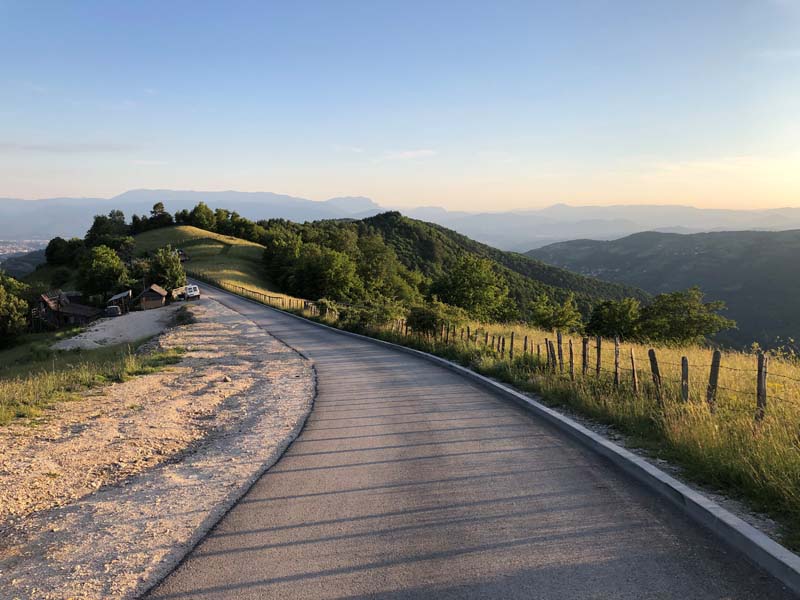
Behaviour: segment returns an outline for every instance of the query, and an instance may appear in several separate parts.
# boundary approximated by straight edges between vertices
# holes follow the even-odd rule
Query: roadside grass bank
[[[36,419],[43,410],[57,402],[79,399],[82,392],[97,387],[123,381],[135,376],[151,373],[179,361],[185,349],[177,348],[139,355],[135,352],[147,339],[131,344],[123,344],[90,350],[59,351],[50,349],[41,337],[35,342],[11,349],[0,354],[0,425],[4,425],[16,418]],[[51,342],[60,338],[56,335],[50,334],[45,338]],[[6,358],[13,358],[13,362],[6,362]]]
[[[772,400],[760,421],[753,418],[756,411],[755,353],[723,352],[714,413],[705,401],[712,350],[704,347],[656,347],[662,371],[661,399],[659,403],[646,358],[649,347],[639,344],[624,344],[621,354],[627,357],[632,348],[643,364],[636,367],[639,390],[633,393],[633,366],[620,367],[618,385],[614,383],[614,340],[603,340],[598,371],[596,346],[589,349],[589,372],[581,374],[581,340],[577,338],[574,379],[568,369],[548,363],[544,349],[535,345],[554,340],[554,333],[508,325],[471,323],[469,337],[453,330],[446,341],[441,336],[408,332],[394,324],[383,327],[367,327],[317,315],[314,311],[300,308],[289,311],[325,324],[431,353],[513,386],[522,391],[536,393],[551,407],[565,407],[604,425],[610,425],[626,437],[627,444],[681,468],[682,477],[744,502],[752,509],[773,518],[781,526],[781,542],[794,551],[800,550],[800,365],[796,357],[776,355],[770,361],[770,377],[776,379],[770,390]],[[679,376],[683,356],[690,362],[688,401],[684,401]],[[516,335],[514,357],[509,357],[510,343],[501,355],[496,341],[505,335],[508,345],[512,329]],[[219,281],[208,282],[259,302],[257,294],[244,294]],[[528,339],[527,350],[522,346],[525,335]]]

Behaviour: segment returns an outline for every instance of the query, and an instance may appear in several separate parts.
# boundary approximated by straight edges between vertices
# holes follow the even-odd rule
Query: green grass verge
[[[7,424],[16,418],[36,419],[43,410],[57,402],[78,399],[82,392],[92,388],[126,380],[131,377],[151,373],[179,361],[185,350],[181,348],[141,355],[135,354],[135,350],[144,340],[131,344],[123,344],[90,350],[55,351],[50,348],[50,344],[64,336],[65,332],[28,335],[20,345],[0,353],[0,425]]]

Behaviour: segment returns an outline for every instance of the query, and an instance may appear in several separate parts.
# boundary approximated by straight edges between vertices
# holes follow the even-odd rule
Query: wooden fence
[[[535,341],[526,335],[522,337],[522,353],[517,352],[521,339],[512,331],[509,336],[492,334],[486,329],[482,334],[468,326],[459,330],[455,325],[443,322],[429,331],[414,331],[404,319],[396,319],[389,324],[388,329],[394,335],[428,340],[446,345],[460,344],[466,347],[481,347],[503,360],[533,360],[536,367],[550,375],[574,382],[591,382],[609,381],[613,388],[621,390],[627,385],[632,394],[639,396],[647,392],[651,394],[658,405],[663,406],[668,391],[676,393],[684,403],[698,398],[691,398],[689,357],[683,356],[679,365],[660,360],[656,349],[650,347],[645,367],[639,363],[633,347],[629,348],[625,356],[619,339],[613,339],[613,366],[609,368],[603,364],[605,348],[603,338],[581,337],[579,353],[572,339],[565,341],[561,332],[555,332],[554,337]],[[750,392],[720,386],[720,371],[724,369],[733,370],[740,379],[755,378],[754,419],[760,422],[767,413],[769,400],[787,400],[779,397],[770,398],[768,382],[771,375],[800,384],[800,379],[770,373],[770,357],[762,352],[756,353],[754,369],[743,369],[722,365],[722,352],[713,350],[709,365],[695,365],[695,368],[705,369],[705,393],[703,399],[712,415],[717,411],[717,395],[719,390],[742,395]],[[201,273],[186,271],[190,276],[272,307],[313,316],[320,316],[320,307],[316,302],[285,296],[272,295],[227,282],[218,281]],[[680,370],[680,377],[668,377],[663,371],[664,365]],[[642,375],[649,370],[650,384],[644,385]],[[591,359],[592,348],[595,355],[593,363]],[[335,319],[338,315],[328,313]]]

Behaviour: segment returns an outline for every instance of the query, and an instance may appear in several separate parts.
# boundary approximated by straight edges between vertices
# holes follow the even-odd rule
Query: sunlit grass
[[[6,424],[16,418],[34,418],[41,415],[42,411],[56,402],[77,399],[88,389],[123,381],[131,377],[154,372],[168,365],[177,363],[185,350],[181,348],[174,348],[160,352],[140,355],[134,352],[137,344],[123,344],[93,350],[51,351],[47,353],[41,350],[31,354],[27,360],[19,358],[15,364],[0,370],[0,425]]]

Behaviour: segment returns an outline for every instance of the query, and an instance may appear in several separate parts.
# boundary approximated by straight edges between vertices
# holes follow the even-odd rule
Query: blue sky
[[[800,205],[800,0],[624,2],[153,2],[45,2],[0,0],[0,196],[35,198],[61,195],[110,196],[131,188],[266,190],[320,199],[338,195],[367,195],[386,205],[435,205],[472,209],[522,208],[551,204],[668,203],[738,207]]]

